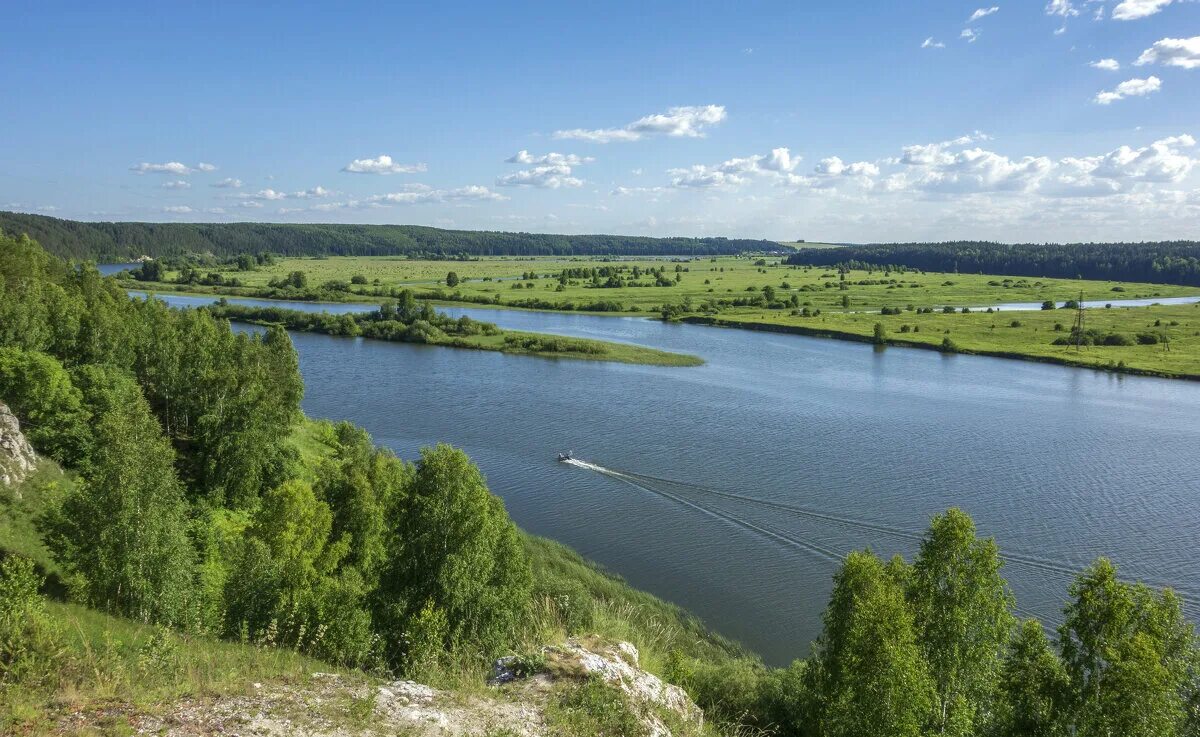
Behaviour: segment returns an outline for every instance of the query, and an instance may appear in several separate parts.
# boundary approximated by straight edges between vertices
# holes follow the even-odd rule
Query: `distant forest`
[[[764,240],[715,238],[661,238],[609,235],[579,235],[447,230],[421,226],[399,225],[222,223],[83,222],[12,212],[0,212],[0,232],[16,235],[27,234],[59,258],[121,261],[146,256],[157,258],[194,253],[211,253],[218,256],[265,252],[289,256],[335,255],[344,256],[406,255],[439,258],[496,255],[540,256],[569,255],[720,255],[784,250],[778,242]]]
[[[900,266],[927,271],[994,274],[999,275],[1134,281],[1200,286],[1200,241],[1179,241],[1132,243],[1006,244],[987,242],[958,241],[937,243],[874,244],[832,249],[802,249],[787,258],[787,263],[801,265],[844,266],[852,268]]]

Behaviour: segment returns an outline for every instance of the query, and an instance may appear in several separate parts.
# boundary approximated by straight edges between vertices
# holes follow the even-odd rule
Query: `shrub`
[[[58,655],[58,634],[45,610],[44,601],[39,593],[41,579],[35,572],[34,563],[27,558],[11,555],[0,560],[0,695],[6,683],[27,683],[50,677],[53,671],[52,662]]]

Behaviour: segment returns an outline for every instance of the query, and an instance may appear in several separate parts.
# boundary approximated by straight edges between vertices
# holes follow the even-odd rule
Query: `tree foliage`
[[[0,212],[0,231],[27,234],[41,242],[51,253],[64,258],[85,259],[109,258],[114,260],[208,253],[226,257],[265,251],[286,256],[327,255],[452,257],[494,255],[552,256],[557,255],[710,255],[779,250],[778,242],[746,239],[579,235],[446,230],[422,226],[313,224],[81,222],[23,213]]]
[[[937,243],[874,244],[831,249],[802,249],[786,258],[788,264],[838,266],[854,269],[874,269],[897,267],[939,272],[978,273],[1018,276],[1149,282],[1200,286],[1200,241],[1182,241],[1130,243],[1006,244],[987,242],[958,241]]]

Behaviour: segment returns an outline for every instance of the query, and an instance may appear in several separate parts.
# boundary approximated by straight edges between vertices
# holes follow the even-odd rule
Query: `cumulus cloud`
[[[814,173],[820,176],[836,177],[841,176],[878,176],[880,172],[879,167],[874,163],[862,161],[849,163],[843,162],[840,157],[832,156],[821,160],[814,169]]]
[[[593,157],[583,157],[573,154],[563,154],[553,152],[538,156],[532,155],[526,150],[522,150],[505,160],[509,163],[532,165],[532,168],[499,177],[496,181],[497,186],[517,186],[556,189],[563,187],[577,188],[584,184],[583,180],[573,175],[573,167],[594,161]]]
[[[307,190],[297,191],[289,193],[268,188],[251,193],[241,193],[231,196],[246,201],[276,201],[288,199],[318,199],[332,196],[334,192],[323,187],[319,186]]]
[[[193,212],[193,208],[185,205],[178,205],[176,206],[167,206],[162,209],[164,213],[177,214],[187,214]]]
[[[968,28],[961,30],[960,38],[964,39],[969,43],[975,42],[978,38],[979,34],[975,30]]]
[[[1105,58],[1088,63],[1091,67],[1107,71],[1116,71],[1120,69],[1120,64],[1116,59],[1110,58]]]
[[[296,199],[312,199],[323,198],[331,196],[333,192],[320,186],[317,186],[310,189],[291,193],[288,197]]]
[[[547,165],[535,167],[499,177],[496,182],[498,186],[526,186],[555,189],[562,187],[581,187],[584,181],[572,175],[572,167],[564,165]]]
[[[164,163],[155,163],[143,162],[130,167],[130,170],[139,175],[150,173],[164,173],[179,176],[184,176],[192,173],[197,170],[180,162],[172,161]]]
[[[941,42],[937,41],[932,37],[928,37],[922,42],[921,47],[922,49],[929,48],[945,48],[945,44]]]
[[[746,183],[754,176],[787,175],[797,167],[801,160],[800,156],[792,156],[788,148],[780,147],[772,150],[769,154],[730,159],[717,165],[695,165],[685,168],[675,168],[668,170],[673,188],[725,188],[739,186]]]
[[[188,189],[192,186],[190,183],[184,180],[171,180],[159,185],[163,188],[170,189]]]
[[[555,139],[571,139],[599,143],[637,141],[651,136],[688,137],[693,138],[704,137],[706,128],[721,123],[726,117],[725,107],[718,105],[672,107],[666,112],[646,116],[619,128],[558,130],[553,133]]]
[[[999,10],[999,6],[993,6],[988,8],[979,8],[974,11],[967,21],[968,24],[976,21],[995,13]]]
[[[1189,69],[1200,68],[1200,35],[1186,39],[1164,38],[1154,43],[1150,48],[1143,51],[1134,64],[1139,66],[1157,63]]]
[[[232,178],[226,178],[218,182],[213,183],[210,186],[218,188],[232,188],[234,189],[243,187],[243,183],[240,179]]]
[[[263,208],[263,203],[255,200],[247,200],[239,203],[238,204],[239,207],[250,209],[254,209]]]
[[[909,146],[903,149],[902,156],[890,162],[903,168],[882,181],[880,189],[886,192],[916,191],[943,194],[969,194],[1005,192],[1035,194],[1051,197],[1096,197],[1128,192],[1133,186],[1176,183],[1186,178],[1200,162],[1187,153],[1197,144],[1191,135],[1180,135],[1159,140],[1140,148],[1124,146],[1096,156],[1055,159],[1045,156],[1014,157],[956,141]],[[825,170],[835,171],[839,168],[835,162]]]
[[[214,165],[209,163],[202,162],[198,163],[196,168],[200,171],[207,172],[215,171],[218,168]]]
[[[403,164],[396,162],[388,155],[381,155],[375,158],[355,159],[345,166],[341,171],[353,173],[385,175],[401,173],[415,173],[427,171],[425,163]]]
[[[1123,0],[1112,9],[1111,17],[1115,20],[1135,20],[1156,14],[1166,7],[1172,4],[1173,0]]]
[[[1127,97],[1144,96],[1157,91],[1161,88],[1161,80],[1154,75],[1144,79],[1134,78],[1121,83],[1112,90],[1099,92],[1093,100],[1098,104],[1107,105]]]
[[[527,165],[555,165],[576,166],[594,161],[594,157],[583,157],[573,154],[564,154],[552,152],[538,156],[532,155],[526,150],[522,150],[505,160],[508,163]]]

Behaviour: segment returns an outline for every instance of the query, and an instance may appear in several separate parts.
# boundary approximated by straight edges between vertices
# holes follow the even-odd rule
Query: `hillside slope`
[[[763,240],[712,238],[659,238],[613,235],[576,235],[450,230],[411,225],[96,222],[83,222],[22,213],[0,212],[0,232],[28,235],[53,254],[63,258],[120,261],[146,256],[160,257],[192,253],[211,253],[218,256],[265,251],[285,255],[345,255],[368,256],[397,255],[512,255],[535,256],[566,255],[712,255],[779,250],[779,243]]]

